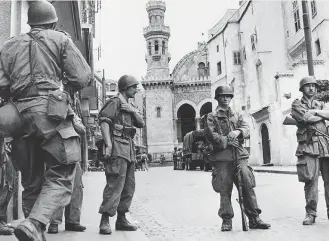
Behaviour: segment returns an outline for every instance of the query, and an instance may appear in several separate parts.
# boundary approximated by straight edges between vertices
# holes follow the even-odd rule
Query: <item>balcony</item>
[[[151,25],[147,27],[144,27],[143,31],[144,35],[145,39],[146,38],[153,35],[164,35],[168,37],[170,37],[170,27],[165,25]]]

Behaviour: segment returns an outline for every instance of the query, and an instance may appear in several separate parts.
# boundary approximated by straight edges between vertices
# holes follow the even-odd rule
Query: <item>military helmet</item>
[[[30,6],[28,10],[28,24],[33,26],[34,25],[41,25],[54,23],[58,21],[58,19],[56,11],[53,5],[47,1],[45,0],[41,0],[43,1],[36,1],[30,4]]]
[[[215,93],[215,98],[216,100],[218,96],[223,95],[230,95],[233,99],[234,95],[234,90],[231,86],[223,85],[225,86],[220,86],[216,88]]]
[[[138,85],[139,83],[133,76],[125,75],[121,77],[120,78],[118,81],[118,91],[120,92],[134,85]]]
[[[300,80],[299,87],[299,91],[303,92],[302,87],[307,84],[315,84],[317,87],[318,85],[314,76],[308,76],[306,77],[305,77]]]

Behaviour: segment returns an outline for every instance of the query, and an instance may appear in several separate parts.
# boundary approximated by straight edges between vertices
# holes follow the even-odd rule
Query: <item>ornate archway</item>
[[[177,112],[177,136],[178,142],[182,142],[183,140],[183,138],[186,134],[187,133],[196,129],[195,122],[196,112],[192,105],[186,104],[184,104],[180,106]]]

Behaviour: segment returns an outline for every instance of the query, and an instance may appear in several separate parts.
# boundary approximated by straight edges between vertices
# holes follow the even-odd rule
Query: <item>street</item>
[[[258,202],[263,212],[261,218],[272,225],[271,230],[251,230],[247,232],[242,232],[240,210],[238,204],[235,200],[238,196],[235,188],[232,199],[235,216],[233,220],[233,231],[221,233],[221,220],[217,214],[219,207],[219,195],[213,191],[211,184],[211,172],[195,171],[173,171],[171,166],[161,168],[152,168],[147,172],[136,172],[136,179],[137,184],[135,198],[131,211],[134,219],[138,221],[143,232],[153,241],[214,240],[299,240],[328,240],[329,230],[329,220],[327,220],[323,187],[323,182],[320,176],[319,189],[318,217],[314,226],[303,226],[302,221],[305,214],[304,207],[303,184],[298,182],[297,175],[255,173],[257,185],[255,190],[258,198]]]
[[[256,192],[258,199],[259,205],[263,211],[261,218],[272,225],[271,230],[251,230],[247,232],[242,232],[240,209],[236,201],[237,195],[236,189],[234,189],[232,200],[235,216],[233,220],[233,231],[221,233],[221,220],[217,214],[219,206],[219,195],[212,190],[211,182],[211,172],[178,170],[174,171],[172,167],[155,167],[145,171],[136,171],[136,192],[131,209],[131,219],[139,225],[141,229],[136,232],[114,232],[114,224],[115,218],[111,218],[113,233],[109,236],[103,236],[98,234],[99,217],[98,210],[101,201],[105,180],[103,172],[90,172],[83,175],[84,186],[84,200],[81,220],[81,224],[86,225],[87,231],[80,233],[64,231],[64,225],[59,225],[60,232],[56,235],[45,234],[48,241],[66,240],[70,241],[97,240],[113,240],[118,241],[122,240],[144,241],[148,239],[152,241],[175,241],[250,240],[254,241],[261,240],[284,240],[295,241],[311,240],[323,241],[328,239],[329,231],[329,220],[327,220],[323,189],[323,183],[321,178],[319,184],[320,189],[319,194],[318,217],[314,226],[303,226],[302,221],[305,215],[304,210],[303,184],[298,183],[296,175],[260,173],[255,173],[257,183]],[[2,236],[0,241],[12,241],[16,240],[14,236]]]

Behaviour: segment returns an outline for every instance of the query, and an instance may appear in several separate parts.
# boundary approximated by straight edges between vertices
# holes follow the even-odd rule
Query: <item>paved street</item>
[[[144,234],[139,230],[135,232],[131,232],[115,231],[114,228],[115,218],[111,219],[112,234],[110,236],[106,235],[98,235],[98,228],[101,215],[97,213],[100,204],[102,200],[102,192],[105,185],[105,177],[103,172],[90,172],[83,175],[83,179],[84,187],[84,197],[83,208],[82,212],[81,223],[87,227],[86,231],[81,233],[64,231],[64,224],[59,227],[60,231],[59,234],[46,234],[47,241],[93,241],[97,240],[130,241],[146,241],[148,240]],[[17,240],[14,236],[0,236],[0,241],[12,241]],[[16,225],[17,221],[13,223]]]
[[[238,204],[234,200],[238,197],[235,189],[232,200],[234,206],[235,214],[233,221],[233,231],[224,233],[220,231],[221,219],[216,215],[219,207],[219,195],[212,190],[211,183],[211,172],[195,171],[173,171],[171,166],[160,168],[151,168],[149,172],[136,172],[137,186],[135,201],[132,208],[132,217],[138,221],[141,228],[152,241],[160,241],[169,240],[173,241],[202,240],[294,240],[316,240],[320,241],[328,240],[329,230],[329,219],[327,221],[322,180],[320,182],[318,217],[315,225],[308,227],[301,225],[305,214],[304,209],[303,184],[298,183],[296,175],[256,173],[257,186],[256,191],[260,207],[263,209],[262,219],[271,223],[272,227],[270,230],[252,230],[248,232],[242,232],[241,221]]]

